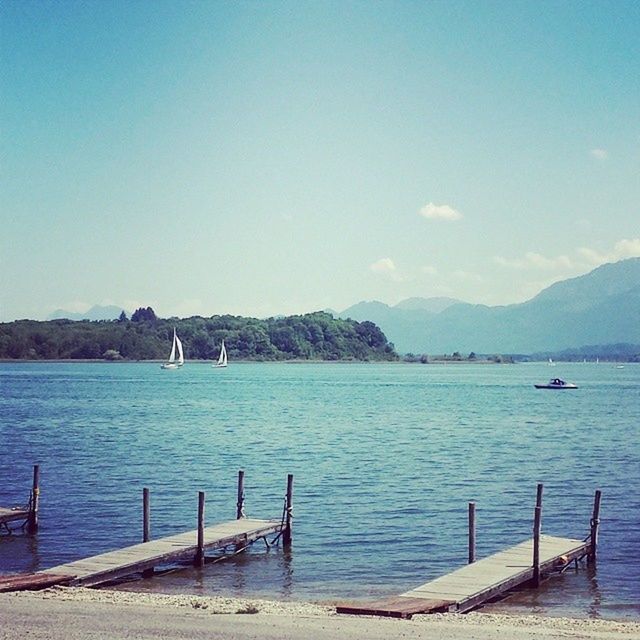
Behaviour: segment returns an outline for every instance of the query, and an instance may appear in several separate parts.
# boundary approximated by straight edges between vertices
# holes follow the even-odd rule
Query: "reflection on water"
[[[2,561],[0,573],[30,573],[39,570],[42,566],[39,551],[39,539],[37,535],[28,535],[19,528],[11,533],[4,533],[0,534],[0,557]]]

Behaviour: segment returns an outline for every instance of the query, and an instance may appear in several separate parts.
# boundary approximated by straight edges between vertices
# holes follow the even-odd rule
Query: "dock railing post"
[[[293,515],[292,511],[293,491],[293,475],[288,473],[287,480],[286,505],[285,510],[285,528],[283,534],[283,547],[290,547],[292,543],[292,521]]]
[[[237,505],[236,518],[239,519],[245,517],[244,510],[244,502],[245,498],[244,489],[244,477],[245,473],[244,470],[239,470],[238,473],[237,501]]]
[[[196,567],[204,568],[204,530],[205,508],[205,492],[200,491],[198,494],[198,518],[197,541],[197,550],[194,563]]]
[[[543,483],[538,483],[537,486],[536,502],[536,506],[542,508],[543,487],[544,487]]]
[[[540,584],[540,543],[541,521],[541,506],[536,506],[535,511],[533,537],[533,585],[538,588]]]
[[[593,511],[590,526],[590,546],[588,558],[589,562],[593,563],[596,562],[598,538],[598,530],[600,521],[599,519],[601,496],[601,490],[597,489],[595,493]]]
[[[33,534],[38,531],[38,519],[39,497],[39,487],[40,467],[36,464],[33,468],[33,481],[31,495],[30,505],[27,529],[28,533]]]
[[[476,535],[475,502],[469,502],[468,505],[468,563],[470,564],[475,562],[476,556]]]
[[[145,487],[143,490],[143,542],[150,542],[150,494],[149,489]]]

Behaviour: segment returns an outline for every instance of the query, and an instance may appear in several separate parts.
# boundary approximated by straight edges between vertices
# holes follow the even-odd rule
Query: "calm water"
[[[199,570],[186,569],[121,587],[143,590],[326,600],[396,594],[464,564],[467,551],[466,528],[467,502],[477,502],[478,557],[530,537],[536,482],[544,482],[543,532],[582,539],[588,532],[594,489],[603,490],[600,554],[596,572],[585,567],[548,582],[540,591],[517,594],[499,606],[510,610],[640,619],[640,366],[519,364],[515,366],[370,364],[235,364],[224,371],[189,362],[181,371],[161,371],[157,364],[11,364],[0,364],[0,505],[25,503],[31,483],[32,463],[42,464],[41,530],[36,537],[0,536],[0,572],[31,571],[140,541],[142,487],[152,491],[152,535],[156,537],[196,527],[197,490],[206,490],[208,522],[234,518],[237,469],[246,469],[247,515],[258,517],[280,517],[288,472],[295,473],[294,547],[291,555],[256,544],[252,552]],[[557,375],[580,385],[578,391],[537,391],[532,384]]]

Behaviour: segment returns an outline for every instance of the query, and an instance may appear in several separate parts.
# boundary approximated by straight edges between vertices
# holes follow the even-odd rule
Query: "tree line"
[[[124,313],[116,321],[76,321],[63,319],[47,321],[22,320],[0,324],[0,359],[53,360],[96,359],[117,360],[159,360],[167,358],[174,327],[182,341],[186,359],[212,360],[217,358],[223,338],[231,359],[256,360],[397,360],[398,356],[382,331],[372,322],[359,322],[334,318],[331,314],[322,312],[279,318],[258,319],[227,315],[206,318],[198,316],[183,319],[173,318],[166,319],[158,318],[151,307],[137,309],[129,320]]]

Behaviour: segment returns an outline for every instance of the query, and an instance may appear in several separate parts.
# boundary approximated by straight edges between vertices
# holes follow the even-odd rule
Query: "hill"
[[[195,317],[184,319],[159,319],[151,308],[137,310],[130,320],[102,321],[74,321],[66,319],[41,322],[26,320],[0,324],[0,359],[127,359],[131,360],[162,359],[167,358],[174,327],[182,339],[186,358],[212,360],[217,357],[221,342],[224,338],[230,359],[265,360],[309,359],[328,360],[397,360],[397,354],[380,329],[373,322],[335,319],[331,315],[321,312],[283,318],[271,318],[264,320],[231,316]]]
[[[640,258],[631,258],[615,263],[602,265],[588,274],[556,283],[525,303],[493,307],[463,303],[451,304],[438,313],[420,310],[389,307],[380,303],[362,303],[345,310],[339,317],[351,317],[358,320],[371,319],[377,323],[400,352],[427,353],[449,353],[453,351],[485,353],[517,353],[554,352],[589,345],[602,345],[620,343],[640,343]]]

